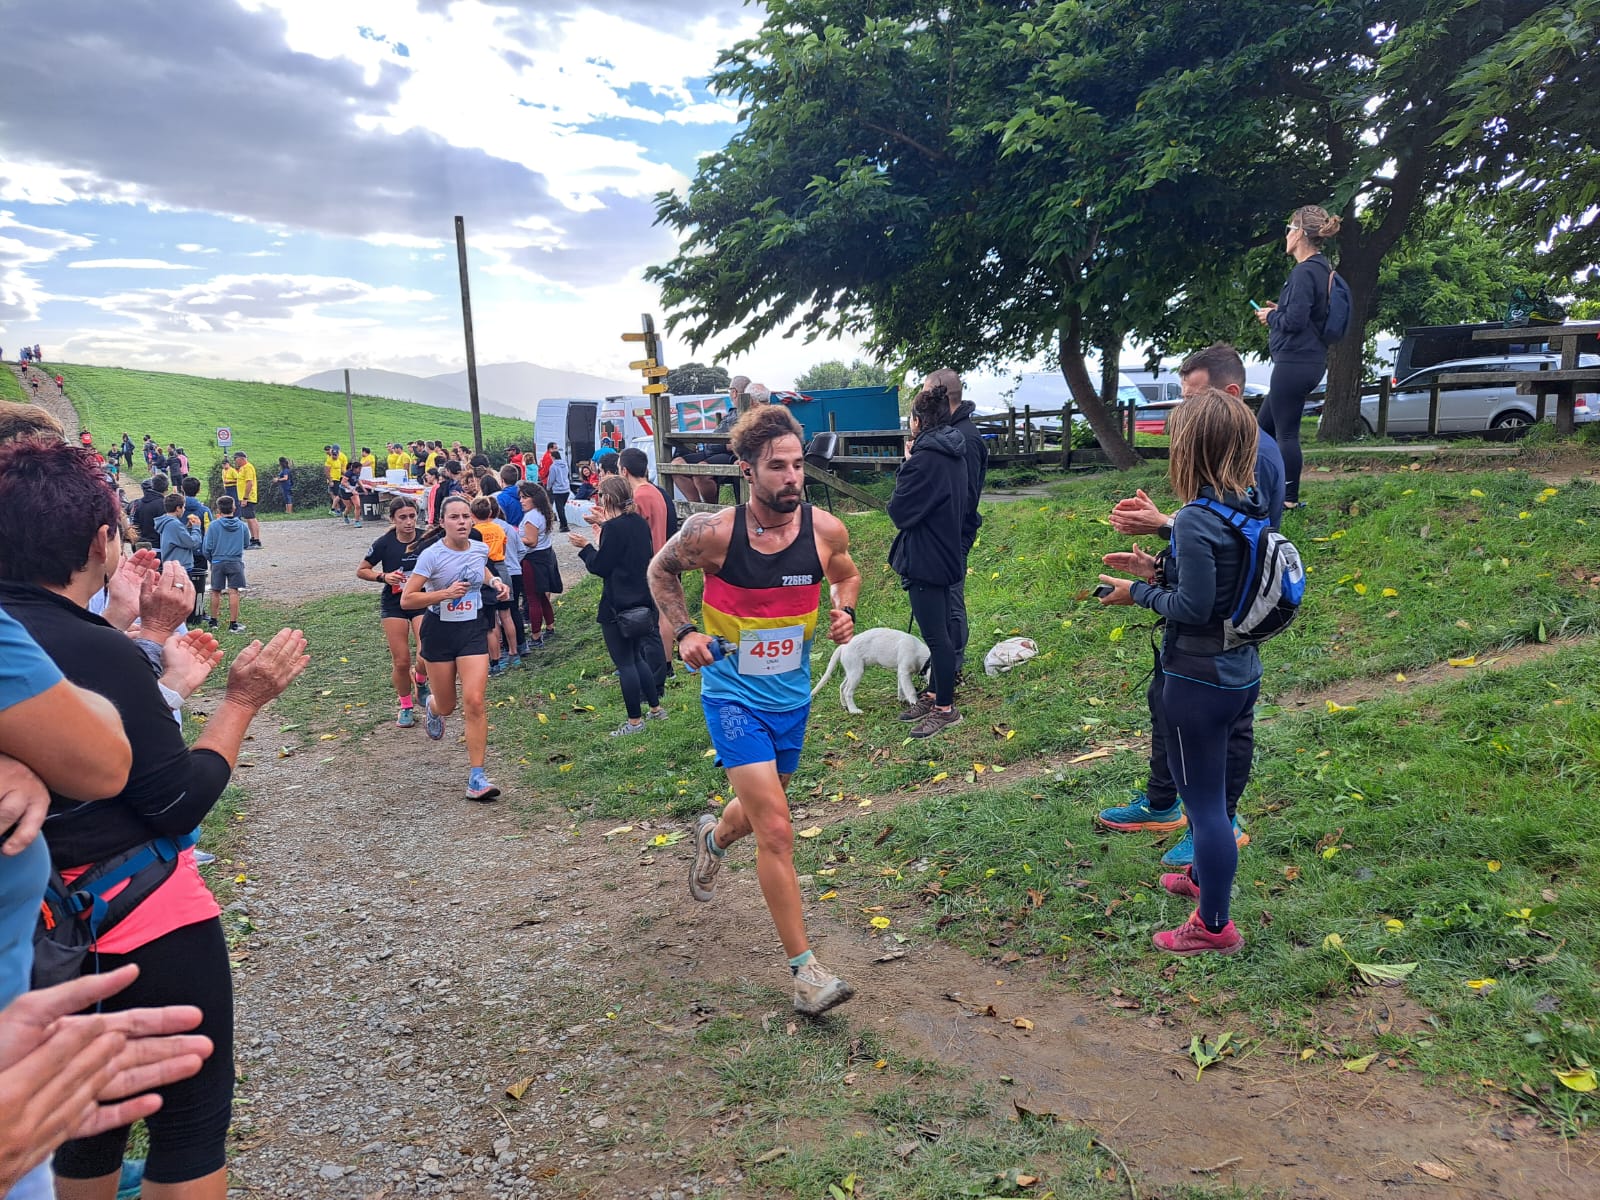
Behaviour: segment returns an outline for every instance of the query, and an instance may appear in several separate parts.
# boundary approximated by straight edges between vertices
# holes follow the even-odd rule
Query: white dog
[[[931,662],[929,649],[922,640],[909,633],[890,628],[874,628],[856,634],[851,641],[835,648],[824,673],[812,692],[813,699],[832,674],[836,665],[843,663],[844,678],[840,686],[840,702],[848,712],[859,715],[863,712],[854,702],[855,690],[867,665],[876,665],[897,671],[899,696],[908,706],[917,702],[919,691],[927,685]]]
[[[1001,672],[1009,671],[1014,667],[1037,655],[1037,645],[1032,639],[1013,637],[998,643],[989,651],[985,658],[985,670],[987,675],[994,676]]]

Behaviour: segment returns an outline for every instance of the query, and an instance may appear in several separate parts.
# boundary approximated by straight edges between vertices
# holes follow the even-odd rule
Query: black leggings
[[[950,706],[953,702],[953,691],[958,658],[957,645],[960,632],[948,585],[936,585],[909,581],[907,588],[911,611],[930,651],[931,663],[931,685],[937,706]]]
[[[1284,462],[1285,476],[1285,501],[1291,503],[1297,502],[1302,465],[1300,430],[1306,399],[1319,382],[1326,370],[1326,364],[1306,362],[1274,362],[1270,379],[1270,389],[1259,410],[1258,424],[1277,441]]]
[[[658,666],[651,651],[651,643],[660,644],[657,636],[626,638],[614,621],[601,621],[601,626],[607,650],[616,668],[628,717],[635,721],[643,717],[642,701],[655,708],[661,701],[657,674]]]
[[[226,1166],[226,1144],[234,1085],[233,1002],[228,954],[220,919],[214,918],[175,930],[125,955],[100,954],[96,971],[91,957],[89,973],[104,973],[131,962],[140,965],[140,974],[132,985],[103,1002],[103,1011],[176,1004],[198,1005],[204,1015],[200,1026],[191,1032],[210,1037],[214,1048],[197,1075],[160,1089],[163,1106],[146,1120],[150,1142],[145,1176],[151,1183],[180,1183],[210,1175]],[[89,1138],[66,1142],[55,1154],[53,1167],[60,1177],[92,1180],[118,1171],[130,1128],[126,1126]]]
[[[1151,809],[1169,810],[1179,799],[1180,793],[1169,765],[1167,756],[1170,722],[1166,711],[1164,691],[1165,677],[1158,651],[1147,692],[1147,699],[1151,720],[1151,736],[1150,771],[1145,790]],[[1227,731],[1226,772],[1226,813],[1230,826],[1236,815],[1238,803],[1250,774],[1253,758],[1253,705],[1239,714]]]
[[[519,574],[509,576],[509,583],[511,594],[511,613],[517,640],[519,646],[527,640],[527,634],[524,616],[524,576]],[[515,652],[517,648],[512,646],[509,652]]]

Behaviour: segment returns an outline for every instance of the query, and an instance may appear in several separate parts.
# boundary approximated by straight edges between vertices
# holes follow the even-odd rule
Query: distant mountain
[[[478,370],[480,404],[484,412],[527,419],[533,415],[541,398],[599,399],[605,396],[635,392],[638,383],[546,368],[530,363],[504,363],[481,365]],[[355,393],[461,409],[469,406],[466,371],[461,371],[426,377],[375,369],[351,369],[351,389]],[[343,393],[343,370],[329,370],[298,380],[298,386]]]

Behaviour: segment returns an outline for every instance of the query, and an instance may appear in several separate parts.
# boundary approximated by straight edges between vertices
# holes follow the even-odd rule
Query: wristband
[[[853,623],[857,620],[856,610],[852,606],[846,605],[840,605],[840,610],[848,614]]]
[[[676,629],[674,633],[674,638],[675,644],[680,643],[683,637],[692,632],[699,632],[697,626],[692,622],[687,622]]]

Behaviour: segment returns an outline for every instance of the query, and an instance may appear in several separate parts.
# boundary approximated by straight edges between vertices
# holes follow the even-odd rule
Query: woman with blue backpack
[[[1161,875],[1163,889],[1198,903],[1193,916],[1179,928],[1154,934],[1155,946],[1176,955],[1232,954],[1243,948],[1242,938],[1229,918],[1230,895],[1239,857],[1226,800],[1231,771],[1249,773],[1249,757],[1228,756],[1230,736],[1250,717],[1259,691],[1262,664],[1255,644],[1278,631],[1290,620],[1304,579],[1292,547],[1278,540],[1294,559],[1286,581],[1293,593],[1286,613],[1260,616],[1258,583],[1271,592],[1279,581],[1262,573],[1256,563],[1273,558],[1265,504],[1254,489],[1258,428],[1247,406],[1221,390],[1207,389],[1175,409],[1171,430],[1169,470],[1172,487],[1184,504],[1172,521],[1171,553],[1155,560],[1137,551],[1106,556],[1107,565],[1144,576],[1136,581],[1101,574],[1098,595],[1104,605],[1140,605],[1165,619],[1160,653],[1168,762],[1193,833],[1194,861],[1184,872]]]
[[[1277,440],[1285,465],[1285,508],[1298,508],[1302,457],[1299,432],[1306,399],[1326,374],[1328,344],[1339,339],[1329,330],[1330,299],[1334,286],[1334,269],[1322,252],[1324,242],[1340,233],[1341,219],[1314,205],[1296,209],[1286,227],[1284,249],[1296,262],[1276,302],[1256,308],[1257,319],[1269,330],[1269,352],[1273,363],[1269,393],[1260,407],[1259,425]]]

